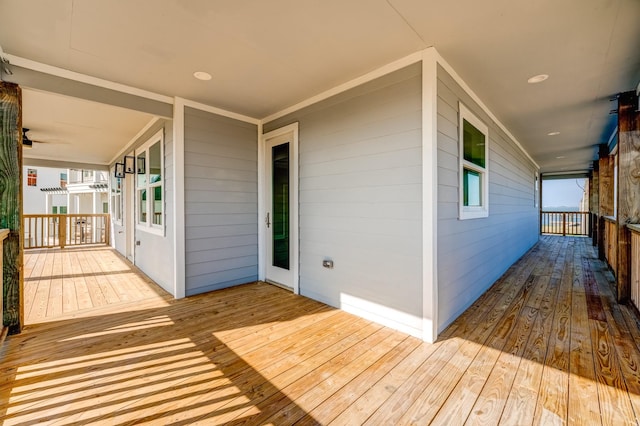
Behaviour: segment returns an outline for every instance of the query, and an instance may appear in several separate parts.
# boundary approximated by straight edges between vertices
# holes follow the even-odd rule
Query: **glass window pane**
[[[162,225],[162,189],[161,185],[156,187],[152,188],[153,197],[153,201],[152,205],[153,213],[152,223],[155,225]]]
[[[142,187],[146,185],[147,183],[147,177],[146,173],[141,173],[143,174],[136,174],[137,178],[137,183],[138,187]],[[137,164],[141,164],[145,162],[146,158],[146,151],[143,152],[137,155],[137,159],[136,160]]]
[[[485,135],[466,120],[463,120],[463,133],[464,155],[464,159],[481,167],[485,167]]]
[[[161,164],[162,166],[161,157],[161,150],[160,141],[150,147],[149,152],[149,175],[150,183],[161,182]]]
[[[289,165],[289,142],[272,148],[272,163],[273,177],[272,181],[273,201],[272,211],[273,241],[273,266],[289,270]]]
[[[146,223],[147,221],[147,203],[146,190],[139,190],[138,193],[138,204],[139,208],[138,219],[139,223]]]
[[[465,168],[463,172],[463,194],[464,206],[479,207],[482,205],[481,193],[482,179],[481,173],[471,170]]]

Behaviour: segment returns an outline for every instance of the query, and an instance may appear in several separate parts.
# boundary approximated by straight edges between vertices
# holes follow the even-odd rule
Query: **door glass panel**
[[[146,151],[144,151],[137,155],[136,164],[137,162],[137,187],[144,187],[147,183],[146,165],[142,165],[146,163]]]
[[[289,256],[289,246],[290,242],[289,227],[289,143],[285,143],[272,148],[272,168],[273,172],[272,187],[272,198],[273,202],[272,209],[273,243],[273,266],[289,270],[290,261]]]
[[[150,147],[149,152],[149,175],[150,183],[161,182],[161,167],[162,163],[161,154],[161,146],[159,141]],[[142,172],[144,173],[144,169]]]
[[[138,190],[138,223],[147,223],[147,192],[144,188],[143,190]]]

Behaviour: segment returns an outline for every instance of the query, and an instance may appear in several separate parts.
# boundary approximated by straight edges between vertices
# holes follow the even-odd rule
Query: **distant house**
[[[67,213],[68,203],[68,199],[66,187],[68,182],[68,170],[43,167],[37,167],[25,166],[23,169],[23,210],[24,214],[50,214]]]
[[[44,167],[24,166],[23,171],[23,214],[32,214],[103,213],[109,213],[108,181],[106,172],[89,170],[67,169],[60,169]]]

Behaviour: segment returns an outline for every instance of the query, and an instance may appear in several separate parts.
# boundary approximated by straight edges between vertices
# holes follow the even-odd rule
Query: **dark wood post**
[[[613,216],[613,169],[610,165],[610,158],[608,154],[608,145],[602,144],[599,151],[599,187],[598,189],[599,198],[598,242],[599,259],[605,260],[606,254],[605,239],[606,237],[604,216]]]
[[[640,114],[638,110],[638,98],[633,90],[621,94],[618,100],[618,199],[617,207],[618,241],[617,295],[618,302],[626,302],[630,296],[631,240],[630,232],[626,225],[630,223],[640,223]]]
[[[10,334],[20,333],[24,322],[23,305],[22,301],[23,293],[23,268],[22,261],[23,257],[22,206],[22,137],[21,90],[18,85],[0,81],[0,228],[9,229],[9,234],[4,243],[3,258],[3,284],[2,288],[4,305],[3,314],[3,325],[8,327]]]
[[[597,160],[593,162],[593,171],[591,181],[592,183],[590,187],[592,189],[591,198],[591,212],[592,242],[593,246],[598,246],[599,230],[598,224],[599,214],[599,163]]]

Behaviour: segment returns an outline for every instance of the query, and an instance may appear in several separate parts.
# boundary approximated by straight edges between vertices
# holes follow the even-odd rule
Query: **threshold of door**
[[[293,292],[293,288],[277,282],[267,279],[264,282],[281,288],[288,291]]]

